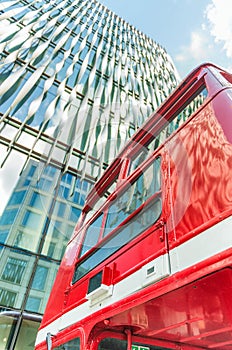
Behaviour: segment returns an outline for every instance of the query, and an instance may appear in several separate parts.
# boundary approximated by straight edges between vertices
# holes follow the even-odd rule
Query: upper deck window
[[[172,116],[167,118],[169,122],[165,123],[164,127],[151,139],[149,144],[141,148],[140,152],[137,155],[131,162],[130,173],[131,173],[146,159],[160,146],[164,143],[167,138],[171,135],[187,120],[196,112],[203,103],[208,96],[208,92],[204,84],[199,91],[184,103],[184,107],[180,110],[177,110],[176,114]]]
[[[106,221],[105,227],[104,236],[114,228],[116,227],[145,202],[147,199],[160,190],[160,159],[158,156],[155,160],[136,180],[135,182],[131,184],[127,190],[113,202],[109,208]]]
[[[80,256],[84,255],[85,253],[97,243],[100,235],[102,223],[103,215],[102,213],[101,215],[97,217],[89,227],[87,228],[83,244],[81,251]]]
[[[81,256],[90,249],[90,244],[95,245],[101,236],[101,224],[102,217],[105,222],[103,237],[107,238],[96,246],[96,249],[77,265],[74,272],[73,283],[80,279],[106,259],[154,224],[160,216],[162,208],[161,201],[161,176],[160,172],[161,162],[161,158],[159,157],[150,163],[150,165],[119,195],[105,211],[105,214],[100,215],[87,229],[83,244]],[[104,215],[107,217],[104,220]]]

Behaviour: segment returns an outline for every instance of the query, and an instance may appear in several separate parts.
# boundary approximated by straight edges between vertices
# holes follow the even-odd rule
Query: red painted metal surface
[[[145,147],[159,130],[204,83],[208,91],[208,96],[204,104],[154,153],[153,158],[161,156],[162,195],[162,212],[157,222],[102,262],[73,285],[72,280],[84,231],[81,219],[67,249],[56,279],[45,313],[40,331],[49,330],[50,324],[62,324],[60,331],[53,335],[53,343],[55,347],[78,336],[81,338],[81,349],[96,349],[105,330],[113,337],[125,337],[125,331],[130,330],[132,337],[140,337],[146,343],[166,349],[213,349],[232,350],[232,236],[230,241],[228,230],[232,230],[232,173],[232,87],[229,82],[223,86],[220,82],[220,70],[211,65],[203,65],[188,76],[172,95],[132,138],[116,160],[109,167],[90,194],[84,208],[84,212],[88,211],[118,176],[119,180],[115,196],[120,194],[127,185],[125,178],[129,165],[129,159],[134,158],[141,148]],[[106,285],[115,287],[106,304],[100,302],[88,312],[88,292],[89,280],[106,267],[108,272]],[[169,256],[170,271],[154,282],[143,285],[142,268],[147,266],[147,274],[161,264],[165,256]],[[126,297],[115,296],[116,291],[125,281],[130,281],[121,289]],[[72,310],[77,310],[77,321],[67,321],[67,328],[64,320],[73,317]],[[47,349],[43,341],[36,346],[37,350]],[[128,178],[131,183],[138,172],[144,172],[142,168]],[[232,79],[225,71],[222,75]],[[107,210],[107,201],[102,210]],[[225,242],[220,242],[220,233]],[[78,313],[83,312],[83,317]],[[154,265],[148,265],[154,261]]]

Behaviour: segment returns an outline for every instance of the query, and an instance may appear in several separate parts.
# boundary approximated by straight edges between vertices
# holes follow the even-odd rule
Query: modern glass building
[[[110,161],[118,152],[125,142],[143,122],[171,92],[179,80],[175,67],[165,49],[95,0],[1,0],[0,6],[0,176],[0,350],[30,350],[34,348],[35,335],[54,279],[67,242],[71,235],[88,191]]]

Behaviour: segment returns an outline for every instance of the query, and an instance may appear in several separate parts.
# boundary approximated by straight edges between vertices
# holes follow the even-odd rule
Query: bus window
[[[100,235],[102,223],[103,216],[103,212],[97,219],[93,221],[87,229],[85,235],[84,239],[83,244],[80,255],[81,256],[83,255],[97,243]]]
[[[119,339],[113,338],[106,338],[101,341],[98,347],[98,350],[127,350],[127,342],[128,341]],[[170,350],[170,348],[163,347],[151,345],[144,344],[138,343],[137,342],[132,344],[131,350]]]
[[[102,246],[98,246],[94,252],[85,259],[78,264],[77,264],[75,269],[72,284],[78,281],[90,271],[96,267],[110,256],[128,243],[134,238],[140,234],[151,226],[157,221],[160,216],[161,212],[161,201],[158,196],[155,200],[150,203],[150,205],[145,207],[139,214],[134,216],[127,224],[120,226],[116,233],[107,240]]]
[[[154,224],[161,215],[162,207],[160,191],[160,157],[158,157],[150,165],[134,182],[131,186],[116,199],[109,208],[107,216],[104,234],[108,239],[98,246],[93,253],[76,265],[72,283],[76,282],[105,260],[111,255],[117,251]],[[112,232],[115,227],[119,227],[114,233]],[[111,231],[113,235],[109,235]],[[136,214],[133,213],[137,210]]]
[[[81,339],[77,338],[75,339],[74,339],[63,344],[57,347],[53,348],[55,350],[80,350],[80,340]]]
[[[150,203],[150,205],[145,207],[139,214],[134,216],[127,224],[121,226],[114,235],[110,237],[102,246],[98,246],[94,252],[85,259],[76,265],[72,283],[76,282],[97,266],[122,247],[144,231],[156,222],[160,216],[161,212],[161,201],[158,196],[155,200]]]
[[[126,191],[113,202],[109,208],[106,221],[104,236],[106,236],[112,229],[116,227],[145,202],[149,198],[154,194],[160,190],[160,157],[155,159],[155,160],[134,182]]]
[[[171,117],[173,118],[167,117],[170,121],[166,123],[162,129],[151,139],[149,144],[143,147],[137,155],[131,162],[130,173],[131,173],[146,159],[151,156],[151,155],[158,147],[162,145],[169,136],[176,130],[188,119],[195,113],[204,102],[208,95],[208,92],[204,84],[197,93],[197,95],[194,95],[188,100],[186,102],[183,109],[176,111],[178,112]],[[165,120],[165,115],[164,118]]]

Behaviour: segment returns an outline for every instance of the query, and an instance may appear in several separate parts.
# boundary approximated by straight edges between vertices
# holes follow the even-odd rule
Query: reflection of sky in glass
[[[19,177],[19,174],[21,170],[26,158],[23,154],[16,152],[13,151],[8,159],[5,164],[3,168],[0,169],[0,195],[1,199],[0,204],[0,215],[2,214],[1,213],[4,209],[7,202],[12,192],[12,190],[16,185],[18,181]],[[2,148],[0,146],[0,154]]]

